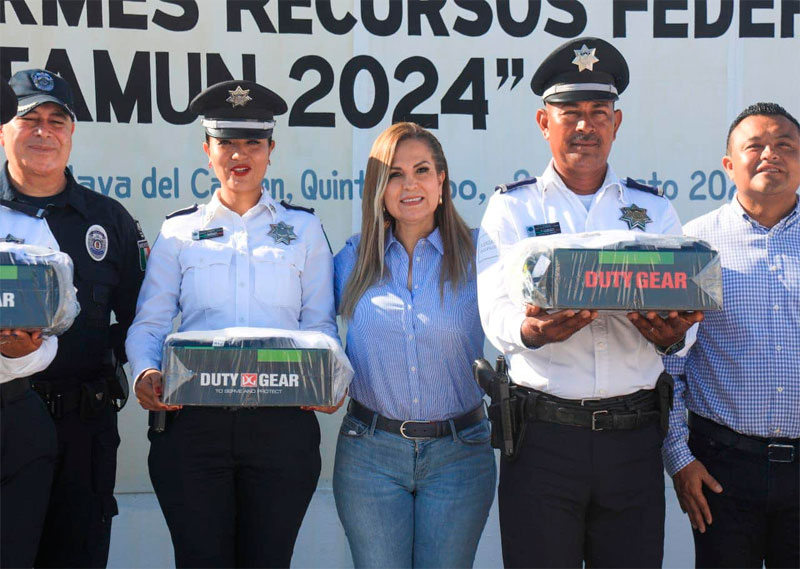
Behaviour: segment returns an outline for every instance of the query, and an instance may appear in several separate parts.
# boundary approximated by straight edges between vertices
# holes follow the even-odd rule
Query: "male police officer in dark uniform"
[[[74,128],[71,89],[65,80],[45,70],[34,69],[17,72],[9,82],[20,101],[16,118],[3,127],[1,139],[8,161],[0,176],[0,196],[10,207],[45,218],[59,245],[73,259],[75,284],[81,311],[72,328],[60,337],[57,355],[49,368],[30,377],[34,387],[45,401],[56,424],[58,439],[58,456],[47,516],[35,565],[42,567],[104,567],[107,562],[112,517],[118,512],[113,494],[119,439],[115,406],[126,396],[115,374],[115,363],[126,362],[124,344],[127,329],[133,319],[137,294],[142,281],[147,245],[137,223],[118,202],[77,184],[67,167]],[[109,325],[112,310],[118,323]]]
[[[486,337],[505,354],[516,393],[526,405],[520,407],[525,429],[516,460],[502,462],[498,495],[505,567],[620,567],[657,567],[662,561],[665,501],[659,418],[666,420],[657,392],[669,384],[659,354],[681,350],[685,332],[699,317],[672,312],[666,320],[655,313],[626,315],[585,310],[544,311],[541,307],[516,305],[509,297],[504,261],[507,250],[524,237],[614,229],[679,234],[682,228],[673,207],[657,190],[617,176],[606,161],[623,116],[613,103],[628,84],[628,66],[619,51],[603,39],[578,38],[559,47],[542,63],[531,81],[534,92],[543,98],[544,106],[536,112],[536,121],[554,157],[541,177],[505,186],[491,198],[481,224],[477,258],[479,307]]]
[[[28,375],[44,369],[53,361],[57,348],[57,337],[44,338],[40,332],[3,328],[8,322],[0,318],[0,431],[2,438],[0,445],[0,567],[32,567],[46,514],[56,452],[56,434],[53,422],[39,397],[31,390]],[[0,242],[22,243],[44,247],[58,247],[44,220],[32,218],[0,204]],[[0,79],[0,126],[16,116],[17,99],[13,91],[4,79]],[[7,307],[4,293],[2,307]],[[0,293],[4,288],[0,280]]]

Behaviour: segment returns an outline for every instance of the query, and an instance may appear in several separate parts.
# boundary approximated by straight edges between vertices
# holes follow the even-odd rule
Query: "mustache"
[[[571,137],[570,137],[568,142],[571,144],[578,143],[590,143],[599,144],[600,140],[598,136],[594,134],[577,134]]]

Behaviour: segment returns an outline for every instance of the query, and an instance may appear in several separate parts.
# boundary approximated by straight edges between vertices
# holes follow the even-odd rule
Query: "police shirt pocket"
[[[465,444],[475,445],[488,444],[491,436],[491,429],[488,419],[485,418],[477,423],[461,430],[457,432],[457,437],[459,441]]]
[[[182,295],[182,304],[204,308],[215,308],[227,304],[230,300],[230,290],[229,281],[230,267],[233,251],[227,248],[199,245],[186,248],[181,254],[181,264],[183,272]]]
[[[253,294],[258,301],[265,305],[286,307],[293,308],[299,312],[302,301],[302,294],[301,275],[304,268],[305,258],[299,246],[291,246],[285,249],[269,246],[263,246],[253,249],[251,260],[254,268]]]
[[[348,413],[343,419],[339,434],[342,436],[352,438],[357,438],[362,436],[368,432],[370,426],[357,419]]]

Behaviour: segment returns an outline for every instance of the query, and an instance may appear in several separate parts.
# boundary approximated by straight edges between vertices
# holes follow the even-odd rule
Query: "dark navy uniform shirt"
[[[124,342],[128,329],[134,317],[137,297],[144,275],[144,254],[146,243],[137,223],[119,202],[82,186],[77,183],[69,170],[65,170],[68,185],[61,193],[45,198],[27,196],[19,192],[10,180],[7,163],[0,176],[0,197],[5,205],[31,215],[45,218],[61,250],[72,258],[74,265],[74,281],[81,310],[72,327],[59,338],[58,353],[47,369],[33,376],[34,380],[60,381],[75,384],[95,380],[104,363],[109,363],[110,349],[125,362]],[[113,310],[118,324],[110,325],[110,314]]]

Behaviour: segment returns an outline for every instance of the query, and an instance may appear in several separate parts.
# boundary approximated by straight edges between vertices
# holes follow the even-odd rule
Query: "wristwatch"
[[[682,350],[685,346],[685,337],[671,345],[665,348],[656,345],[655,347],[658,354],[664,356],[672,355]]]

